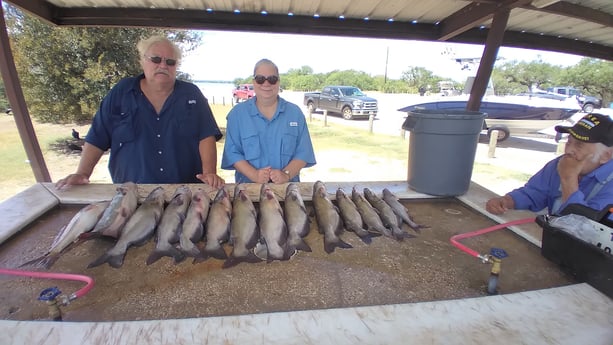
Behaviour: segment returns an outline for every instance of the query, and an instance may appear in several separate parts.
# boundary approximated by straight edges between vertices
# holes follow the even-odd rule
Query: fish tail
[[[370,232],[365,229],[360,227],[357,227],[351,230],[366,244],[371,244],[372,242],[372,237],[377,237],[382,235],[380,233]]]
[[[179,263],[185,259],[185,255],[180,251],[173,247],[171,247],[166,249],[162,250],[155,249],[150,255],[147,259],[146,264],[149,265],[153,264],[161,258],[165,256],[173,257],[175,264]]]
[[[409,233],[399,228],[395,227],[392,230],[393,237],[398,241],[402,241],[406,238],[415,238],[416,236]]]
[[[25,266],[37,267],[41,268],[48,269],[56,262],[59,257],[59,253],[55,254],[46,253],[45,255],[36,258],[32,260],[26,262],[20,265],[19,267],[27,267]]]
[[[105,253],[95,260],[90,263],[87,267],[87,268],[91,268],[99,266],[105,263],[108,263],[111,267],[115,268],[119,268],[123,265],[124,255],[125,253],[115,255],[111,255],[107,253]]]
[[[370,233],[365,233],[367,234],[358,234],[363,243],[367,244],[371,244],[372,242],[372,237]]]
[[[210,256],[205,253],[202,253],[202,252],[197,256],[193,258],[192,264],[197,264],[206,261]]]
[[[333,253],[336,247],[345,249],[352,248],[353,248],[351,245],[345,242],[339,237],[330,238],[325,236],[324,241],[324,249],[327,254]]]
[[[217,259],[224,260],[228,259],[228,257],[222,246],[218,246],[218,247],[212,249],[206,248],[204,249],[204,253],[209,256],[211,256]]]
[[[257,263],[262,261],[261,259],[256,256],[253,252],[249,251],[249,252],[246,256],[236,257],[235,257],[231,255],[230,256],[226,261],[225,260],[222,266],[223,269],[229,268],[237,265],[240,263],[244,262],[251,263]]]
[[[387,237],[391,238],[395,238],[391,230],[387,228],[383,227],[381,228],[369,228],[368,231],[372,234],[378,234]]]
[[[421,229],[427,229],[431,227],[429,226],[420,224],[412,223],[407,225],[416,232],[419,233],[421,233]]]
[[[299,250],[307,252],[312,252],[312,250],[310,246],[304,241],[305,240],[301,238],[295,241],[297,243],[289,247],[291,253],[293,250]]]

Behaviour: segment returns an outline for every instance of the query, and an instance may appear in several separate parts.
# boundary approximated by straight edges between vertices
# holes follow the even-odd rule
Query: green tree
[[[434,89],[439,81],[443,80],[443,78],[434,75],[433,71],[430,71],[423,67],[410,66],[407,70],[403,72],[401,76],[401,80],[407,84],[409,92],[413,93],[417,93],[420,87],[423,87],[427,89]]]
[[[560,84],[573,86],[579,89],[586,94],[590,95],[597,96],[603,100],[603,106],[606,107],[613,98],[613,62],[589,58],[584,58],[576,65],[568,68],[563,71],[560,78]]]
[[[557,79],[560,74],[562,67],[549,64],[541,61],[523,62],[518,62],[513,60],[504,63],[494,69],[494,75],[496,75],[493,79],[495,87],[499,89],[495,92],[498,94],[512,93],[529,91],[534,87],[544,89],[555,84]],[[502,87],[506,88],[505,92],[499,92]]]
[[[6,94],[6,90],[2,79],[0,77],[0,112],[4,112],[8,110],[10,107]]]
[[[361,71],[349,70],[345,70],[343,71],[334,71],[329,74],[325,79],[324,83],[327,85],[348,85],[355,86],[363,90],[376,90],[373,80],[367,73]]]
[[[153,34],[165,35],[180,45],[184,52],[197,48],[201,36],[196,32],[154,29],[75,27],[60,27],[52,26],[9,6],[6,14],[8,28],[16,66],[24,92],[26,102],[33,117],[43,122],[61,123],[78,122],[89,122],[98,108],[100,102],[113,85],[123,78],[141,73],[136,45],[139,40]],[[182,78],[189,80],[189,76],[182,74]]]

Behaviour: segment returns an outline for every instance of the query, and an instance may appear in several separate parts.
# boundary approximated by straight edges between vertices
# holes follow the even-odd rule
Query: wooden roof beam
[[[529,4],[533,0],[504,0],[491,3],[474,2],[459,10],[441,21],[440,26],[440,30],[439,41],[446,41],[466,31],[476,27],[493,18],[496,13],[501,10],[510,10],[516,7],[523,6]]]

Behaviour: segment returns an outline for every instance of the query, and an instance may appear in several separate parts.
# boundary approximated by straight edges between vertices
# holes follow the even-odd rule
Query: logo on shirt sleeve
[[[292,127],[296,127],[298,126],[298,122],[292,121],[290,123],[289,121],[289,126]]]

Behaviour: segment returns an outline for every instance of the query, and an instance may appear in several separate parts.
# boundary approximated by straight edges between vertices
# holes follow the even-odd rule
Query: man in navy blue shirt
[[[137,48],[144,73],[138,76],[123,79],[105,96],[86,136],[80,162],[76,172],[57,182],[55,187],[64,188],[72,185],[87,184],[95,166],[105,151],[110,149],[109,169],[113,183],[133,182],[138,183],[196,183],[203,182],[217,188],[223,185],[225,181],[216,173],[217,159],[216,141],[222,137],[207,100],[196,85],[176,79],[177,68],[181,57],[181,50],[165,37],[153,36],[138,43]]]
[[[565,147],[565,154],[549,162],[527,182],[525,186],[514,190],[504,196],[491,199],[486,204],[487,211],[496,214],[501,214],[510,209],[526,209],[537,212],[547,207],[549,214],[557,214],[570,204],[578,204],[599,211],[603,210],[606,206],[613,203],[613,127],[613,121],[609,116],[598,114],[587,114],[572,127],[556,126],[556,131],[560,133],[569,133],[568,141]]]

